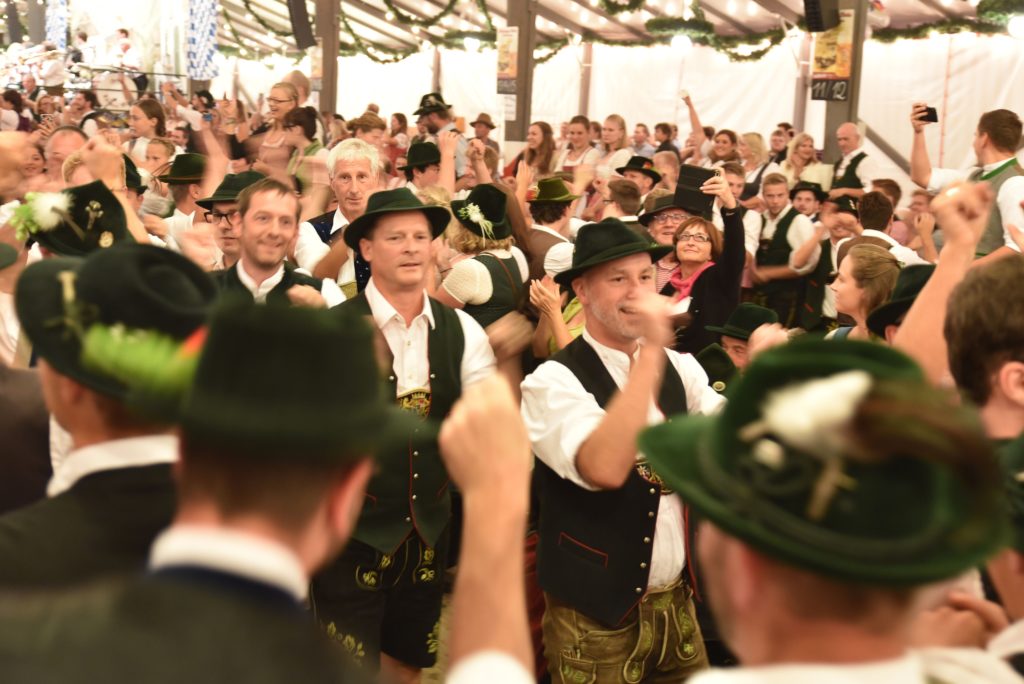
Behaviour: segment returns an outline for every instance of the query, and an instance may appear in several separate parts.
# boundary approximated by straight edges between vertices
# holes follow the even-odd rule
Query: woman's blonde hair
[[[768,160],[769,156],[763,138],[760,133],[752,132],[742,134],[742,139],[749,149],[753,158],[758,166],[765,164]]]
[[[785,163],[789,163],[789,160],[793,158],[799,146],[805,141],[809,141],[813,144],[813,136],[805,132],[799,133],[788,143],[787,156]],[[819,163],[815,155],[807,164],[812,164]]]
[[[452,220],[445,230],[445,237],[450,246],[457,251],[464,254],[477,254],[485,250],[502,249],[506,250],[510,249],[514,241],[512,237],[496,240],[490,240],[476,234],[467,229],[457,220]]]
[[[900,269],[899,261],[887,249],[871,244],[859,244],[850,248],[846,255],[846,259],[853,259],[852,273],[857,285],[863,289],[863,309],[867,314],[886,302],[894,290]]]
[[[608,149],[607,152],[613,152],[625,148],[627,144],[627,139],[626,124],[624,118],[617,114],[612,114],[606,118],[605,123],[610,122],[614,122],[622,131],[622,135],[620,139],[619,144],[612,149]]]

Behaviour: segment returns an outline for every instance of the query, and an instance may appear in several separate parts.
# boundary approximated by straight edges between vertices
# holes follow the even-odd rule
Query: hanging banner
[[[67,0],[48,0],[46,11],[45,22],[46,40],[53,43],[58,51],[67,49],[68,18],[68,9]]]
[[[519,27],[510,27],[497,30],[497,94],[516,95],[519,30]]]
[[[840,9],[839,14],[839,25],[829,30],[815,34],[811,91],[813,100],[825,100],[842,101],[848,99],[852,66],[854,23],[854,9]]]
[[[214,61],[217,50],[216,36],[217,26],[218,4],[217,0],[189,0],[188,63],[188,75],[191,80],[211,80],[219,74]]]

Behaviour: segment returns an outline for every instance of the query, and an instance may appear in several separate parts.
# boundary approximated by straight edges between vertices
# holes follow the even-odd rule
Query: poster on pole
[[[813,100],[846,101],[849,97],[849,88],[852,71],[854,22],[854,9],[840,9],[839,14],[839,24],[830,30],[815,34],[811,89]]]
[[[510,27],[497,30],[497,94],[516,95],[519,29],[518,27]]]

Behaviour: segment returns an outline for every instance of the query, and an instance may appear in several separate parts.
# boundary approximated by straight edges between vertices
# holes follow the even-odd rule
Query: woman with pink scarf
[[[675,310],[679,313],[685,312],[688,323],[677,330],[675,350],[695,354],[710,344],[717,342],[717,335],[706,330],[705,326],[721,326],[740,302],[740,285],[745,259],[744,228],[736,200],[724,179],[720,176],[708,180],[701,189],[704,193],[717,195],[721,200],[724,235],[709,221],[699,217],[692,217],[683,222],[676,231],[673,240],[678,267],[670,274],[669,285],[662,290],[662,294],[670,295],[677,304]]]

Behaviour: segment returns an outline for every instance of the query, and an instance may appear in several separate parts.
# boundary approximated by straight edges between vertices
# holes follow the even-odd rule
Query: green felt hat
[[[239,193],[247,187],[267,177],[261,173],[249,170],[238,174],[227,174],[211,196],[196,201],[197,205],[207,210],[212,210],[214,202],[233,202],[237,201]]]
[[[744,301],[730,315],[724,326],[705,326],[706,330],[742,340],[748,340],[753,331],[762,325],[775,323],[779,322],[778,314],[773,310],[750,303]]]
[[[606,218],[600,222],[584,225],[579,231],[574,247],[572,264],[571,268],[554,276],[555,281],[564,287],[569,287],[574,279],[593,267],[635,254],[648,254],[653,262],[663,257],[672,251],[674,247],[657,245],[646,239],[617,218]]]
[[[421,97],[420,104],[418,108],[414,111],[414,116],[422,116],[430,113],[450,110],[451,106],[445,103],[441,94],[436,92],[429,93]]]
[[[350,224],[344,231],[344,242],[354,250],[359,250],[359,241],[366,236],[370,229],[375,225],[377,218],[383,215],[400,212],[418,211],[424,214],[431,225],[432,234],[435,239],[442,234],[450,221],[452,215],[447,208],[433,205],[424,205],[414,193],[406,187],[377,192],[369,196],[366,212]]]
[[[530,203],[568,203],[577,199],[581,196],[572,194],[569,188],[561,178],[555,177],[550,177],[541,179],[537,182],[535,191],[528,193],[527,200]]]
[[[201,183],[204,176],[207,161],[205,156],[193,153],[183,153],[175,157],[167,173],[157,177],[160,181],[170,185]]]
[[[385,441],[410,433],[403,427],[416,418],[388,400],[374,351],[373,331],[364,317],[343,307],[332,311],[293,307],[267,307],[240,300],[226,300],[213,313],[191,387],[183,403],[181,419],[184,438],[253,455],[286,455],[290,458],[346,461],[372,454]],[[266,359],[287,359],[287,363],[267,363]]]
[[[501,240],[512,236],[512,229],[508,219],[506,210],[507,198],[506,194],[492,184],[479,184],[472,189],[465,200],[451,200],[451,211],[461,224],[472,233],[491,240]]]
[[[439,149],[435,143],[431,142],[418,142],[412,144],[409,148],[406,155],[406,165],[397,168],[402,170],[435,164],[440,164],[441,159]]]
[[[0,243],[0,271],[15,263],[18,259],[19,253],[15,248],[8,244]]]
[[[999,455],[1010,522],[1012,529],[1011,545],[1017,552],[1024,553],[1024,435],[1010,442],[999,449]]]
[[[661,196],[654,198],[653,205],[649,211],[644,211],[637,219],[639,223],[645,226],[649,226],[653,221],[657,214],[665,210],[675,208],[689,213],[685,207],[679,205],[676,199],[678,195],[674,194]]]
[[[11,222],[16,229],[18,238],[23,240],[31,236],[43,247],[54,254],[62,256],[84,256],[98,249],[106,249],[117,243],[132,240],[127,228],[125,213],[119,201],[100,180],[88,184],[69,188],[57,193],[28,193],[24,204],[17,208]]]
[[[125,185],[127,189],[140,193],[144,192],[147,188],[143,181],[136,165],[129,155],[122,154],[125,166]]]
[[[711,344],[696,354],[695,358],[703,368],[708,376],[709,386],[718,393],[722,394],[726,391],[736,375],[737,369],[731,358],[722,346],[718,344]]]
[[[655,184],[661,181],[662,177],[654,168],[653,161],[649,158],[643,156],[633,155],[629,160],[625,166],[617,168],[616,172],[623,176],[625,171],[636,171],[641,173],[652,179]]]
[[[793,200],[798,192],[805,191],[809,191],[813,193],[818,202],[822,202],[828,199],[828,193],[824,191],[822,187],[819,183],[801,181],[796,183],[790,191],[790,199]]]
[[[873,310],[869,315],[866,322],[870,332],[885,340],[885,330],[888,325],[894,325],[898,319],[908,311],[935,270],[935,265],[929,264],[916,264],[902,268],[898,275],[897,281],[890,299],[884,304]]]
[[[206,273],[190,260],[170,250],[137,243],[127,243],[98,251],[85,258],[65,257],[45,259],[27,267],[17,282],[15,301],[18,318],[36,353],[57,371],[100,393],[124,400],[129,389],[123,380],[97,369],[83,357],[83,343],[93,326],[118,327],[133,331],[146,331],[179,341],[191,335],[204,321],[217,292],[215,284]]]
[[[981,563],[1004,542],[1007,530],[998,495],[998,476],[966,478],[956,469],[954,449],[990,450],[976,413],[952,405],[927,384],[919,367],[895,349],[869,342],[804,339],[763,352],[728,391],[729,403],[718,417],[680,417],[642,432],[638,444],[657,474],[697,512],[727,534],[780,561],[840,580],[864,584],[898,586],[918,585],[953,577]],[[877,402],[946,411],[943,422],[957,425],[965,435],[956,446],[949,444],[930,427],[901,415],[890,431],[901,436],[897,444],[877,445],[888,457],[876,453],[874,445],[859,443],[851,419],[864,402]]]

